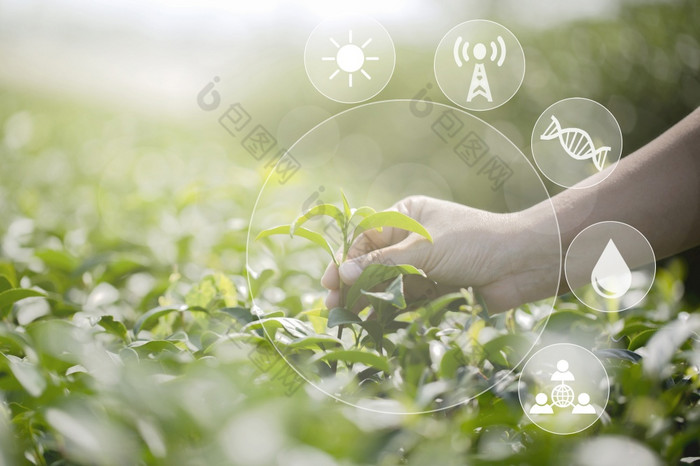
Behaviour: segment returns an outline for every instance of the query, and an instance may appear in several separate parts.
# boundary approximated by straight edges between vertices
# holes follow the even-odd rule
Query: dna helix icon
[[[598,171],[603,170],[606,157],[612,147],[604,146],[596,149],[591,138],[587,132],[578,128],[562,128],[560,123],[556,117],[552,115],[550,124],[540,137],[541,140],[552,140],[558,138],[562,147],[571,158],[578,160],[583,160],[592,159],[594,164]]]

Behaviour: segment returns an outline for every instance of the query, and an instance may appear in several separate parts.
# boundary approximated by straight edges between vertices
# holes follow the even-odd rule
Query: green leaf
[[[0,262],[0,287],[1,285],[0,292],[10,288],[14,288],[18,287],[18,283],[16,273],[14,268],[12,264],[7,262]]]
[[[215,300],[217,293],[216,288],[210,276],[203,279],[189,290],[185,297],[185,303],[189,306],[194,306],[206,309],[208,309],[210,304]]]
[[[254,297],[258,296],[258,292],[267,281],[274,276],[275,273],[273,269],[265,269],[258,273],[249,267],[247,269],[247,275],[249,283],[250,289],[250,295]]]
[[[159,306],[148,311],[141,316],[136,322],[134,326],[133,330],[135,337],[143,329],[148,325],[153,323],[154,324],[159,318],[172,312],[180,312],[186,309],[185,305],[180,307],[164,306]]]
[[[630,350],[617,348],[606,348],[604,349],[595,350],[594,353],[598,358],[619,359],[625,360],[633,362],[637,362],[642,359],[642,356],[635,352]]]
[[[313,207],[299,217],[291,224],[289,234],[293,237],[296,233],[297,229],[307,221],[312,218],[319,216],[327,216],[335,219],[341,230],[344,228],[345,217],[339,208],[331,204],[321,204]]]
[[[304,238],[320,246],[328,252],[334,262],[336,261],[334,253],[330,245],[323,236],[315,232],[300,227],[295,230],[294,234]],[[289,234],[290,232],[290,225],[284,225],[265,230],[259,233],[255,240],[258,240],[272,235]]]
[[[365,218],[376,213],[375,209],[372,208],[367,206],[364,206],[354,210],[350,219],[350,223],[352,224],[352,220],[356,217],[360,217],[364,219]]]
[[[523,335],[515,334],[506,334],[495,337],[487,342],[483,346],[487,359],[493,363],[508,367],[512,367],[521,360],[527,353],[531,346],[531,341]]]
[[[416,312],[420,314],[422,317],[427,318],[431,325],[437,326],[442,316],[449,310],[448,306],[456,301],[465,298],[462,294],[458,292],[449,293],[439,297],[429,302],[420,308],[416,309]]]
[[[45,294],[36,290],[25,288],[13,288],[0,293],[0,317],[4,317],[6,313],[1,311],[4,309],[8,309],[15,303],[20,300],[32,297],[45,297]]]
[[[540,319],[535,326],[535,330],[539,330],[546,325],[548,330],[554,330],[569,331],[573,326],[590,325],[595,325],[599,321],[598,316],[591,313],[576,309],[560,309]]]
[[[451,379],[455,377],[459,367],[466,364],[465,358],[461,348],[457,347],[456,348],[452,348],[445,352],[441,359],[439,369],[440,378]]]
[[[227,307],[232,307],[238,305],[238,294],[234,283],[228,276],[222,273],[217,273],[213,275],[213,279],[216,286],[219,297]]]
[[[315,309],[311,309],[304,311],[300,312],[295,316],[298,318],[307,320],[312,326],[315,332],[320,334],[326,331],[329,314],[329,311],[324,308],[317,308]]]
[[[362,323],[362,320],[354,313],[344,308],[337,307],[330,310],[328,316],[328,322],[327,327],[332,328],[341,325],[347,324]]]
[[[225,275],[221,273],[214,274],[205,276],[200,282],[191,288],[185,297],[185,303],[190,307],[195,307],[205,309],[209,309],[223,305],[227,307],[231,307],[237,305],[237,294],[234,283]]]
[[[48,268],[61,270],[67,272],[71,272],[77,268],[80,262],[76,258],[65,251],[62,250],[46,249],[35,251],[35,256],[42,260]]]
[[[270,318],[263,318],[252,322],[248,324],[241,329],[241,332],[246,332],[263,329],[267,333],[270,338],[274,338],[275,330],[282,328],[294,337],[301,338],[312,335],[315,335],[311,329],[303,322],[295,318],[283,317],[272,317]]]
[[[358,279],[349,289],[346,296],[346,307],[351,310],[362,294],[362,290],[369,291],[375,286],[385,281],[395,278],[400,275],[419,275],[426,276],[423,272],[416,268],[410,265],[398,265],[370,264],[363,271]]]
[[[628,349],[633,351],[647,344],[647,343],[656,332],[656,329],[648,329],[639,333],[633,338],[631,340],[628,346]]]
[[[182,351],[173,343],[165,340],[152,340],[150,341],[142,340],[131,343],[129,347],[137,352],[140,357],[147,357],[147,356],[164,352],[179,353]]]
[[[82,363],[81,359],[85,353],[86,343],[89,337],[88,332],[67,321],[60,319],[37,320],[26,326],[27,334],[34,343],[32,350],[38,354],[43,368],[54,371],[64,371],[70,366]]]
[[[405,230],[419,234],[431,242],[433,241],[429,232],[417,221],[401,213],[393,211],[383,211],[368,216],[361,221],[357,226],[354,231],[352,239],[353,241],[364,231],[376,228],[385,227],[391,227]]]
[[[345,217],[345,221],[349,221],[352,215],[352,210],[343,191],[341,189],[341,194],[343,205]]]
[[[648,322],[624,321],[624,326],[622,330],[616,334],[615,341],[619,340],[619,338],[626,336],[631,337],[632,335],[636,335],[647,330],[653,330],[655,331],[658,327]]]
[[[233,318],[242,325],[245,325],[257,319],[251,312],[250,308],[238,307],[227,307],[213,311],[216,313],[220,313],[225,314]]]
[[[373,292],[362,290],[360,292],[369,298],[385,302],[390,304],[396,308],[401,309],[406,309],[406,304],[403,287],[403,280],[401,275],[398,275],[384,291]]]
[[[380,323],[376,320],[364,320],[361,325],[365,330],[370,337],[374,342],[377,347],[382,343],[383,337],[383,329]]]
[[[645,374],[651,377],[660,379],[668,376],[672,370],[672,365],[669,363],[680,346],[695,333],[700,332],[700,315],[691,315],[686,319],[677,319],[661,328],[651,337],[646,345],[645,357],[643,366]]]
[[[98,325],[104,328],[107,333],[114,335],[126,342],[128,341],[127,330],[123,323],[119,321],[114,320],[113,316],[109,315],[105,315],[100,318]]]
[[[317,335],[294,339],[291,343],[284,345],[286,348],[293,349],[297,349],[314,348],[320,346],[332,345],[333,346],[342,346],[342,341],[330,335]]]
[[[13,284],[4,276],[0,275],[0,292],[3,292],[9,289],[10,289],[14,288]]]
[[[330,361],[340,360],[351,363],[361,363],[368,366],[377,368],[387,373],[390,373],[390,367],[388,362],[385,358],[374,353],[358,350],[341,350],[323,354],[320,358],[321,360]]]
[[[44,391],[46,389],[47,383],[39,370],[35,365],[12,356],[8,357],[3,356],[8,361],[8,365],[14,377],[27,392],[33,397],[39,397]]]
[[[0,353],[7,355],[23,356],[25,353],[25,348],[31,346],[27,340],[25,335],[5,328],[4,326],[0,326]]]

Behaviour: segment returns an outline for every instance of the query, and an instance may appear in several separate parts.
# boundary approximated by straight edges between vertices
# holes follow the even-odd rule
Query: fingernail
[[[340,265],[339,270],[340,276],[343,281],[348,284],[352,283],[357,280],[360,275],[362,271],[361,267],[354,261],[347,261]]]
[[[326,308],[331,309],[338,306],[339,302],[339,298],[338,294],[339,294],[337,290],[336,290],[329,292],[325,300]]]

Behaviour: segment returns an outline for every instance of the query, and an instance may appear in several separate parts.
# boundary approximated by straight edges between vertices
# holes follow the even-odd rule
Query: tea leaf
[[[345,216],[346,221],[350,220],[350,219],[352,215],[352,211],[345,195],[341,189],[341,194]]]
[[[304,228],[299,227],[295,229],[294,234],[310,241],[320,246],[329,253],[333,261],[337,263],[332,248],[323,236],[317,233]],[[267,237],[272,235],[289,234],[291,230],[291,228],[288,224],[268,229],[261,232],[257,235],[256,240]]]
[[[23,288],[12,288],[0,293],[0,317],[5,315],[4,310],[8,310],[15,302],[32,297],[43,297],[47,296],[43,293],[33,289]]]
[[[355,216],[362,217],[363,219],[367,217],[376,213],[375,209],[372,208],[367,206],[363,206],[355,210],[352,215],[351,219],[355,217]]]
[[[356,323],[362,323],[362,320],[355,314],[347,309],[338,307],[339,308],[334,308],[329,311],[327,327],[331,328],[341,325]]]
[[[37,367],[37,366],[28,362],[12,356],[5,356],[1,356],[8,361],[8,365],[14,377],[29,394],[35,398],[40,396],[46,388],[47,382]]]
[[[339,360],[352,363],[361,363],[367,366],[374,367],[388,373],[390,370],[389,362],[384,358],[374,353],[358,350],[340,350],[324,354],[319,358],[320,360],[331,361]]]
[[[11,263],[4,262],[0,262],[0,279],[3,279],[7,283],[9,288],[17,288],[18,284],[16,273],[14,268]]]
[[[105,329],[106,333],[112,334],[119,337],[122,340],[126,342],[128,341],[127,330],[123,323],[119,321],[115,321],[113,316],[109,315],[101,316],[99,323],[97,324]]]
[[[353,241],[364,231],[381,227],[391,227],[401,229],[419,234],[431,242],[433,241],[429,232],[417,221],[406,215],[393,211],[384,211],[369,215],[360,222],[355,229],[352,237]]]
[[[379,346],[383,339],[383,329],[380,323],[376,320],[364,320],[361,325],[365,330],[377,346]]]
[[[358,279],[349,289],[346,296],[346,307],[351,310],[362,294],[362,290],[369,291],[375,286],[385,281],[395,278],[400,275],[425,275],[422,271],[410,265],[399,265],[369,264],[363,271]]]
[[[405,309],[406,304],[403,287],[403,281],[402,276],[397,276],[394,280],[384,291],[376,292],[361,290],[361,293],[370,298],[386,302],[399,309]]]
[[[293,337],[300,338],[311,336],[315,336],[313,330],[300,320],[294,318],[282,317],[271,317],[257,320],[248,324],[241,329],[241,332],[264,329],[270,338],[273,338],[276,330],[282,328]]]
[[[286,344],[285,347],[289,349],[299,349],[320,347],[331,346],[342,346],[342,341],[329,335],[314,335],[295,339],[290,343]]]
[[[617,348],[606,348],[594,351],[595,355],[600,358],[617,359],[627,360],[633,362],[637,362],[642,358],[639,354],[629,350]]]
[[[644,372],[650,377],[656,377],[661,378],[666,377],[671,368],[669,362],[678,348],[696,332],[700,331],[700,316],[694,315],[685,320],[678,319],[670,323],[663,327],[652,336],[646,345],[646,356],[644,360]]]
[[[291,224],[289,234],[293,237],[296,233],[297,229],[307,221],[315,217],[322,216],[327,216],[335,219],[341,230],[344,228],[345,218],[346,218],[341,210],[333,204],[322,204],[320,205],[316,205],[300,216]]]
[[[141,316],[136,322],[133,329],[134,335],[138,335],[138,334],[146,325],[156,321],[161,317],[170,313],[175,312],[182,311],[184,307],[159,306],[148,311]]]

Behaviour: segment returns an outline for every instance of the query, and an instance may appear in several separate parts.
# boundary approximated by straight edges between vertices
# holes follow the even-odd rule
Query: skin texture
[[[700,244],[700,108],[687,117],[650,143],[588,179],[586,183],[606,178],[595,186],[585,189],[569,189],[553,197],[551,205],[545,201],[524,211],[510,214],[497,214],[446,201],[423,196],[414,196],[401,200],[389,209],[401,212],[421,222],[434,238],[432,243],[415,234],[391,228],[366,232],[358,238],[349,251],[348,260],[338,268],[331,261],[320,283],[330,291],[325,302],[330,309],[340,303],[339,280],[349,285],[355,282],[364,267],[372,263],[410,264],[422,269],[438,286],[440,292],[471,286],[483,297],[491,313],[500,312],[528,302],[554,295],[553,283],[560,279],[559,292],[568,291],[564,275],[560,271],[560,261],[574,237],[586,227],[598,222],[612,220],[626,223],[638,229],[649,240],[658,260]],[[547,226],[551,219],[553,204],[560,229],[561,251],[551,247],[555,240]]]

